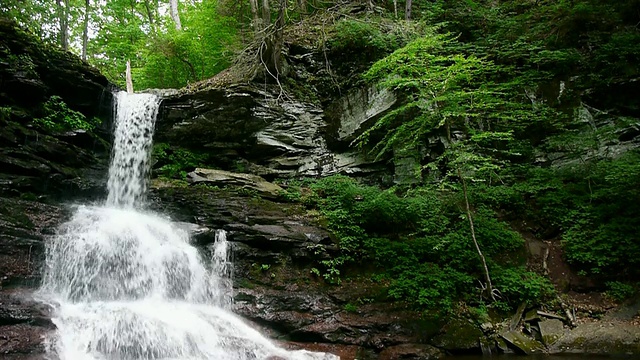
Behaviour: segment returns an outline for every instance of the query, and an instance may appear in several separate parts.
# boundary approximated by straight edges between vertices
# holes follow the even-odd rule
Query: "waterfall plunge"
[[[79,206],[71,219],[60,227],[56,236],[47,244],[45,273],[39,296],[56,308],[53,320],[58,330],[49,341],[49,358],[65,360],[232,360],[279,358],[299,360],[338,359],[334,355],[301,351],[286,351],[276,346],[229,311],[231,292],[226,234],[222,231],[217,232],[210,258],[207,262],[189,242],[189,233],[166,218],[140,209],[146,189],[146,180],[154,126],[159,100],[153,95],[119,93],[112,162],[109,169],[108,196],[105,206]]]

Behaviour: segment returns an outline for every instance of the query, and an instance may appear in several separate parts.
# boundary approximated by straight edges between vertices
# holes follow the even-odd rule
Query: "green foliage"
[[[10,119],[12,111],[11,107],[0,107],[0,120],[5,121]]]
[[[51,96],[43,105],[43,117],[34,119],[34,123],[39,126],[50,131],[65,131],[78,129],[91,130],[100,123],[100,120],[95,118],[91,119],[88,119],[81,113],[68,108],[67,104],[58,96]]]
[[[335,32],[329,41],[328,45],[333,53],[340,54],[343,56],[366,56],[374,59],[379,57],[392,51],[400,46],[400,40],[391,34],[384,33],[379,26],[368,21],[352,20],[340,20],[334,27]]]
[[[528,271],[523,267],[514,267],[510,268],[497,268],[494,272],[494,278],[495,286],[500,289],[502,301],[505,301],[511,304],[516,304],[526,302],[531,305],[542,303],[551,298],[554,294],[554,289],[549,279],[536,273]]]
[[[21,73],[29,77],[37,77],[36,66],[33,62],[32,58],[27,54],[22,54],[18,55],[12,54],[8,54],[7,59],[9,70],[14,72]]]
[[[358,308],[355,304],[349,303],[348,303],[344,305],[344,310],[347,312],[353,313],[357,313],[358,312]]]
[[[416,309],[443,314],[454,311],[460,300],[480,301],[480,295],[477,290],[477,282],[482,276],[477,254],[470,238],[468,225],[462,211],[457,193],[442,192],[434,188],[424,187],[406,192],[397,192],[393,189],[383,190],[376,187],[362,185],[350,178],[343,176],[333,176],[311,183],[307,181],[289,185],[287,192],[296,195],[291,197],[311,207],[317,207],[338,242],[340,253],[329,259],[319,260],[311,272],[322,277],[329,283],[338,283],[352,266],[363,266],[373,272],[372,278],[387,285],[387,295],[390,299],[404,302]],[[542,300],[547,293],[540,278],[520,270],[525,257],[523,239],[505,223],[497,219],[496,213],[484,207],[476,210],[475,220],[478,240],[490,259],[489,266],[498,269],[508,269],[522,278],[521,292],[513,281],[504,283],[508,285],[505,303],[509,306],[517,306],[520,299],[526,299],[533,303]]]
[[[566,77],[578,74],[589,74],[578,79],[578,87],[604,85],[613,79],[635,76],[639,73],[638,61],[640,52],[637,25],[639,19],[636,10],[640,4],[637,0],[628,1],[600,0],[521,2],[503,0],[490,3],[461,0],[446,1],[438,0],[424,11],[425,18],[432,23],[446,21],[445,28],[457,34],[473,53],[486,55],[499,64],[516,66],[521,71],[543,71],[548,79],[559,76]]]
[[[513,68],[499,65],[488,59],[456,52],[458,42],[452,36],[438,34],[435,27],[429,35],[419,38],[385,58],[375,63],[365,75],[366,80],[379,83],[405,96],[405,100],[400,106],[383,117],[357,140],[360,146],[367,144],[376,132],[384,132],[384,137],[375,144],[374,150],[378,158],[391,151],[416,152],[423,144],[424,139],[438,131],[462,130],[466,136],[466,142],[457,141],[458,150],[450,152],[451,160],[466,164],[477,163],[475,171],[496,159],[519,155],[503,145],[513,138],[513,131],[519,131],[536,122],[545,121],[549,108],[545,106],[534,107],[524,102],[521,86],[531,80],[523,76],[507,81],[501,80],[513,75]]]
[[[199,153],[175,146],[164,143],[156,143],[154,146],[152,156],[155,161],[154,170],[159,175],[171,178],[179,178],[184,179],[189,171],[193,170],[197,167],[202,166],[208,161],[208,155]]]
[[[220,15],[217,9],[217,1],[205,1],[194,4],[184,3],[182,15],[183,30],[168,29],[163,33],[158,32],[147,40],[145,46],[137,49],[139,61],[135,63],[132,72],[136,88],[178,88],[194,82],[212,77],[229,66],[236,41],[236,24],[232,18]]]
[[[640,253],[640,243],[637,236],[637,215],[640,211],[640,182],[640,154],[634,151],[617,158],[576,162],[560,168],[543,169],[539,168],[530,168],[521,175],[524,181],[515,184],[513,190],[519,192],[523,199],[530,199],[528,206],[520,205],[521,212],[535,222],[560,232],[567,260],[586,273],[603,279],[634,278],[640,275],[638,268]]]
[[[622,301],[627,299],[633,296],[636,292],[635,287],[629,284],[624,283],[617,281],[611,281],[606,283],[608,289],[605,294],[609,297],[617,301]]]
[[[3,0],[0,4],[0,15],[9,19],[13,19],[26,29],[37,36],[41,39],[50,42],[54,42],[57,36],[55,26],[42,26],[45,24],[50,25],[57,24],[56,11],[52,8],[53,2],[46,0]]]

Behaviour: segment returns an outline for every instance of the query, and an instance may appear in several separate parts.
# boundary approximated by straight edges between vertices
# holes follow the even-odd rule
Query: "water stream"
[[[117,113],[112,159],[109,170],[108,197],[103,205],[79,205],[70,220],[59,228],[57,233],[47,245],[44,277],[38,296],[55,308],[53,321],[57,328],[55,335],[48,339],[48,354],[51,359],[72,360],[199,360],[290,359],[294,360],[337,359],[334,355],[301,351],[287,351],[279,348],[230,311],[231,285],[228,245],[224,231],[217,231],[215,242],[207,258],[191,245],[188,232],[166,217],[143,210],[155,118],[159,107],[159,99],[153,95],[118,93],[117,98]]]

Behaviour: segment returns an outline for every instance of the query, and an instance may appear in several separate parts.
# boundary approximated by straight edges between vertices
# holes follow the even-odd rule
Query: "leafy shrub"
[[[537,305],[542,303],[551,298],[554,293],[554,288],[549,279],[533,272],[528,271],[523,267],[516,267],[506,268],[496,267],[494,270],[494,280],[496,288],[500,289],[502,300],[512,304],[518,304],[526,301],[530,305]]]
[[[59,96],[51,96],[48,101],[44,103],[43,107],[44,117],[34,119],[34,123],[39,126],[50,131],[65,131],[79,129],[91,130],[101,122],[98,118],[88,119],[81,113],[71,109],[67,105]]]
[[[460,200],[456,194],[442,193],[433,188],[421,187],[398,195],[394,189],[384,190],[371,186],[362,185],[353,179],[343,176],[334,176],[289,187],[291,197],[317,208],[336,237],[341,253],[329,260],[321,260],[314,269],[329,283],[338,283],[349,265],[362,265],[374,272],[372,277],[387,285],[387,296],[393,300],[405,302],[412,307],[436,314],[443,314],[453,311],[459,300],[479,301],[480,295],[477,289],[476,279],[482,279],[481,263],[473,244],[467,222],[461,211]],[[529,299],[545,291],[534,287],[541,281],[531,273],[521,274],[518,269],[525,260],[523,239],[505,223],[499,220],[493,211],[485,207],[480,207],[475,211],[476,235],[488,258],[490,269],[511,269],[523,279],[522,285],[507,281],[509,299],[505,299],[507,306],[517,306],[520,299]],[[518,292],[518,286],[522,287],[522,293]]]
[[[606,283],[608,289],[605,294],[615,300],[620,301],[626,300],[635,294],[636,290],[632,285],[624,283],[617,281],[612,281]]]
[[[353,313],[357,313],[358,309],[358,308],[355,304],[349,303],[348,303],[344,305],[344,310],[347,312]]]
[[[174,146],[164,143],[156,143],[154,146],[152,155],[156,162],[154,166],[154,171],[163,176],[173,178],[185,178],[188,172],[205,163],[208,158],[207,155],[190,151],[186,149]]]
[[[328,44],[332,52],[346,57],[350,56],[365,57],[371,60],[379,58],[401,46],[400,39],[392,34],[387,34],[381,31],[381,27],[369,22],[354,20],[341,20],[335,25],[333,36],[329,39]]]
[[[474,279],[469,275],[449,267],[442,268],[435,264],[429,263],[420,264],[413,271],[403,272],[397,279],[393,279],[389,291],[389,296],[396,300],[406,301],[419,308],[431,310],[437,310],[440,314],[445,314],[452,311],[457,300],[470,289]]]

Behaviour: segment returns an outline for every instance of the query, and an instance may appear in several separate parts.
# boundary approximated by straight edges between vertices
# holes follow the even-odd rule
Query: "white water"
[[[145,191],[154,124],[159,102],[155,95],[119,93],[114,147],[108,185],[109,195],[105,206],[79,206],[71,219],[59,228],[57,235],[47,244],[45,273],[39,296],[56,308],[53,321],[57,327],[56,334],[49,341],[49,358],[65,360],[195,360],[293,359],[297,360],[338,359],[334,355],[301,351],[286,351],[279,348],[228,310],[232,297],[231,266],[225,232],[218,231],[207,262],[190,243],[187,231],[163,216],[139,210]]]
[[[149,167],[148,165],[152,143],[153,132],[159,105],[159,98],[151,94],[139,94],[131,95],[124,92],[118,92],[116,99],[116,131],[115,129],[111,164],[109,169],[107,205],[129,207],[139,204],[146,191],[146,179]]]

